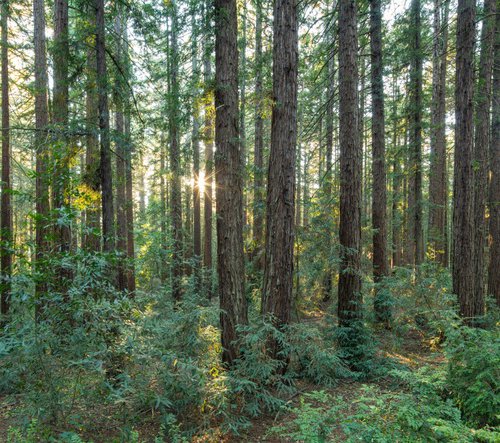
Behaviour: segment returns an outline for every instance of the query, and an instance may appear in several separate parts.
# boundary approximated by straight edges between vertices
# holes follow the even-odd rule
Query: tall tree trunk
[[[47,281],[45,261],[49,246],[47,225],[50,208],[49,195],[49,188],[47,174],[48,152],[47,146],[48,142],[48,105],[47,94],[48,84],[45,29],[46,25],[45,16],[44,0],[33,0],[34,24],[35,83],[35,131],[36,169],[36,231],[36,244],[35,267],[37,275],[35,291],[37,303],[36,313],[38,314],[41,307],[40,299],[47,290]]]
[[[400,210],[401,200],[401,188],[402,174],[400,161],[399,132],[397,107],[397,103],[399,99],[399,89],[397,89],[397,73],[393,71],[392,79],[393,87],[393,97],[392,118],[393,122],[392,135],[392,147],[393,151],[392,172],[392,246],[392,268],[402,266],[402,246],[401,239],[402,215]]]
[[[106,61],[105,22],[104,0],[95,0],[96,18],[96,52],[98,95],[98,100],[100,139],[100,175],[102,199],[102,226],[103,248],[104,252],[110,252],[114,250],[115,246],[113,198],[113,186],[110,143],[110,133],[108,101],[108,83]]]
[[[255,43],[255,133],[254,156],[254,191],[253,214],[253,228],[254,254],[256,258],[256,264],[259,269],[262,268],[263,260],[259,259],[262,255],[264,219],[264,206],[263,185],[264,169],[263,152],[264,148],[263,133],[264,126],[263,111],[263,62],[264,64],[262,45],[262,23],[263,19],[262,0],[255,0],[256,16]]]
[[[126,183],[126,220],[127,242],[127,257],[129,261],[127,269],[127,289],[129,293],[133,295],[136,289],[135,270],[135,250],[134,227],[134,207],[133,190],[132,167],[132,145],[130,123],[130,114],[129,105],[127,105],[127,110],[125,118],[125,137],[126,149],[125,153]]]
[[[68,0],[55,0],[54,5],[54,59],[53,67],[54,79],[53,108],[53,120],[55,127],[55,138],[52,151],[54,166],[52,182],[52,208],[56,221],[54,225],[54,243],[57,252],[62,256],[69,252],[71,244],[71,228],[68,222],[60,223],[56,219],[68,220],[64,213],[70,210],[67,203],[69,186],[69,163],[71,159],[68,147],[69,137],[67,133],[68,129],[69,94],[68,75],[69,47],[68,20]],[[58,266],[56,273],[58,289],[64,293],[71,277],[71,272],[62,266]]]
[[[494,55],[493,89],[492,106],[492,126],[490,143],[489,164],[490,183],[489,184],[489,244],[490,256],[488,272],[488,293],[495,298],[497,306],[500,307],[500,273],[497,268],[500,261],[500,14],[497,10],[496,21]]]
[[[11,288],[12,258],[12,244],[13,240],[12,229],[11,185],[10,160],[10,120],[9,97],[9,69],[8,46],[8,27],[9,5],[8,0],[3,0],[1,6],[1,66],[2,100],[1,104],[2,110],[2,160],[1,215],[0,236],[1,248],[0,253],[1,257],[0,262],[1,277],[0,286],[0,317],[4,316],[8,314],[10,304]],[[0,325],[4,321],[0,318]]]
[[[361,271],[360,266],[361,244],[361,192],[362,166],[361,162],[362,150],[359,135],[358,81],[357,52],[358,43],[357,34],[357,19],[356,4],[354,0],[340,0],[339,19],[339,75],[340,107],[339,111],[340,125],[340,233],[341,259],[338,289],[338,314],[340,326],[351,328],[362,316],[361,295]]]
[[[389,265],[387,253],[387,211],[385,145],[385,126],[384,103],[383,74],[382,39],[382,16],[380,0],[370,0],[370,25],[371,68],[372,108],[372,154],[373,194],[372,207],[373,241],[373,271],[375,283],[380,283],[389,273]],[[378,321],[388,323],[391,317],[390,306],[384,298],[385,291],[376,286],[375,302],[374,307]]]
[[[447,198],[448,189],[447,182],[446,147],[446,82],[448,35],[448,22],[449,0],[445,0],[443,6],[443,18],[441,22],[441,8],[439,0],[434,1],[434,23],[433,76],[432,80],[433,84],[431,118],[431,146],[429,188],[429,219],[428,240],[429,254],[435,261],[443,266],[447,266],[447,249],[446,226]]]
[[[124,109],[123,100],[125,91],[123,75],[124,71],[123,43],[124,31],[124,26],[122,12],[119,5],[115,19],[115,33],[116,37],[115,50],[115,61],[117,65],[117,69],[114,88],[115,116],[116,181],[116,218],[117,226],[116,247],[117,251],[120,255],[117,270],[117,289],[122,292],[127,288],[126,265],[127,243],[126,193],[126,146],[124,123]]]
[[[293,259],[295,226],[294,217],[296,145],[297,137],[297,85],[298,63],[298,28],[296,0],[275,0],[274,6],[273,93],[274,103],[272,112],[271,147],[268,173],[265,260],[262,301],[262,310],[264,315],[272,315],[278,326],[286,325],[290,322],[293,285]],[[276,358],[280,349],[279,343],[272,341],[270,352]]]
[[[243,229],[246,230],[247,218],[247,207],[245,187],[246,185],[246,127],[245,123],[246,105],[246,74],[247,64],[246,59],[247,31],[247,2],[245,1],[242,6],[243,10],[242,25],[241,23],[242,30],[242,34],[240,50],[241,58],[241,71],[239,77],[241,84],[239,119],[240,130],[239,134],[240,140],[240,150],[242,169],[243,210]]]
[[[422,76],[423,62],[421,42],[421,5],[420,0],[412,0],[411,7],[411,56],[410,79],[410,107],[409,111],[410,115],[410,176],[408,204],[409,206],[409,239],[411,259],[412,264],[417,265],[421,264],[424,258],[423,241],[422,212]]]
[[[215,134],[217,150],[215,155],[217,219],[217,251],[222,334],[223,360],[226,364],[232,364],[239,353],[235,340],[237,336],[237,325],[247,324],[247,305],[245,293],[243,240],[242,225],[243,220],[242,195],[242,175],[241,154],[239,146],[238,109],[238,78],[237,13],[235,0],[215,0],[216,62],[215,100],[216,118],[215,124],[216,130]]]
[[[86,150],[84,182],[91,194],[98,195],[100,188],[100,175],[99,170],[100,162],[98,133],[99,123],[98,111],[97,76],[96,48],[90,45],[87,50],[86,91]],[[83,238],[83,248],[90,252],[96,252],[100,250],[100,225],[101,213],[100,202],[92,200],[92,204],[85,210],[85,226]],[[91,28],[95,28],[95,8],[89,6],[88,13]]]
[[[475,123],[474,160],[474,245],[475,249],[474,278],[474,297],[477,313],[483,312],[485,308],[485,295],[486,259],[485,254],[487,226],[485,217],[488,185],[488,158],[489,154],[491,93],[492,83],[493,52],[495,33],[495,26],[496,0],[484,0],[484,16],[481,37],[481,48],[479,64],[479,74],[475,104],[476,108]]]
[[[476,8],[475,0],[458,0],[458,10],[456,46],[457,50],[456,59],[455,112],[456,124],[455,139],[453,232],[454,236],[453,259],[453,291],[458,297],[460,315],[470,322],[483,312],[478,311],[474,297],[474,234],[473,199],[474,193],[473,180],[473,94],[475,27]]]
[[[183,271],[182,262],[183,253],[182,236],[182,212],[180,155],[178,125],[179,90],[178,75],[179,58],[177,37],[178,33],[177,5],[173,2],[170,5],[171,11],[170,56],[171,56],[170,71],[169,112],[169,127],[170,145],[169,156],[171,172],[170,186],[171,198],[170,204],[171,212],[173,242],[172,259],[172,293],[174,300],[179,301],[182,295],[182,289],[181,280]]]

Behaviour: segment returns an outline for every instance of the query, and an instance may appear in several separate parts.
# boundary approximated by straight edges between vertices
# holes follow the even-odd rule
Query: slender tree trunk
[[[387,253],[387,211],[385,145],[385,126],[384,103],[382,43],[382,16],[380,0],[370,0],[370,16],[371,76],[372,98],[372,150],[373,198],[372,203],[373,243],[373,271],[375,283],[380,283],[389,273],[389,265]],[[375,302],[374,307],[378,321],[388,324],[391,316],[390,306],[384,298],[384,291],[376,286]]]
[[[489,173],[490,177],[489,190],[489,244],[490,256],[488,272],[488,293],[495,298],[497,306],[500,307],[500,273],[497,266],[500,262],[500,13],[497,9],[496,20],[494,55],[493,91],[492,104],[492,126],[490,143],[489,162]]]
[[[479,72],[475,105],[476,109],[475,122],[474,160],[474,245],[475,249],[474,278],[474,301],[477,314],[485,311],[486,244],[487,227],[486,220],[486,208],[488,185],[488,165],[490,130],[490,116],[494,41],[495,35],[495,26],[496,0],[484,0],[484,16],[481,37],[481,48],[479,64]]]
[[[11,186],[10,159],[10,119],[9,96],[9,69],[8,46],[8,28],[9,6],[8,0],[3,0],[1,6],[1,68],[2,100],[1,104],[2,110],[2,159],[1,214],[0,237],[1,246],[0,255],[1,278],[0,285],[0,317],[7,315],[9,310],[11,291],[12,257],[11,247],[13,242],[12,227]],[[4,319],[0,318],[0,325]]]
[[[454,236],[453,259],[453,291],[458,297],[460,314],[468,323],[483,312],[478,312],[474,297],[474,234],[473,199],[474,195],[473,178],[473,90],[474,64],[475,25],[476,9],[475,0],[458,0],[458,10],[456,46],[457,50],[456,59],[455,112],[456,123],[455,136],[454,192],[453,229]]]
[[[110,133],[108,101],[108,85],[106,61],[105,22],[104,0],[95,0],[96,18],[96,52],[98,95],[99,122],[100,136],[100,176],[102,199],[102,226],[103,248],[104,252],[110,252],[115,249],[113,187],[110,142]]]
[[[130,115],[129,106],[127,106],[127,112],[125,118],[125,138],[126,146],[125,157],[126,179],[126,220],[127,242],[127,257],[129,261],[127,269],[127,289],[130,294],[134,295],[136,290],[135,269],[135,250],[134,227],[134,207],[133,190],[132,167],[132,145],[130,123]]]
[[[240,149],[242,169],[243,210],[243,230],[246,231],[247,219],[247,207],[245,187],[246,185],[246,127],[245,123],[246,105],[246,71],[247,67],[246,56],[247,34],[247,2],[245,1],[242,6],[243,10],[242,25],[241,23],[242,30],[242,34],[240,51],[241,57],[241,71],[239,78],[241,85],[240,101],[239,120],[240,130],[239,134],[240,140]]]
[[[424,258],[423,241],[422,212],[422,76],[423,62],[421,42],[421,5],[420,0],[412,0],[411,7],[411,30],[412,40],[411,51],[410,84],[410,161],[410,169],[409,198],[408,202],[409,208],[409,239],[411,259],[411,263],[415,265],[421,264]]]
[[[223,352],[222,359],[228,365],[232,364],[239,354],[238,345],[234,342],[238,337],[236,326],[247,323],[247,305],[245,293],[243,240],[242,225],[243,220],[242,195],[242,171],[238,121],[238,78],[237,13],[235,0],[215,0],[216,38],[215,48],[216,56],[215,107],[216,111],[215,132],[217,151],[215,156],[217,213],[217,251]]]
[[[445,0],[443,6],[444,10],[442,23],[441,19],[441,8],[439,0],[434,1],[434,24],[433,85],[431,119],[431,146],[429,188],[429,240],[428,244],[429,254],[435,261],[443,266],[447,266],[446,212],[448,187],[447,182],[446,139],[446,78],[447,62],[448,22],[449,0]]]
[[[273,86],[274,105],[272,113],[271,146],[268,174],[265,261],[262,300],[262,310],[264,315],[272,315],[279,327],[290,322],[293,285],[293,259],[295,227],[294,217],[296,145],[297,137],[297,84],[298,62],[298,34],[297,5],[295,0],[276,0],[274,4]],[[280,349],[279,343],[272,341],[270,352],[276,358]]]
[[[47,130],[48,122],[48,105],[47,94],[48,84],[45,29],[46,25],[45,16],[44,0],[33,0],[34,24],[35,83],[35,121],[36,179],[36,244],[35,267],[37,274],[35,291],[37,303],[36,313],[38,314],[41,307],[40,299],[47,290],[47,281],[45,261],[49,246],[47,225],[50,208],[49,195],[49,188],[47,176],[48,150],[48,134]]]
[[[361,255],[361,192],[362,166],[361,162],[362,150],[359,135],[358,80],[357,53],[358,42],[357,35],[357,19],[356,4],[354,0],[340,0],[339,19],[339,46],[340,134],[340,228],[341,260],[338,290],[338,309],[339,325],[345,327],[352,327],[362,315],[360,253]]]
[[[402,266],[402,251],[401,238],[402,216],[400,209],[401,201],[401,184],[402,174],[400,161],[399,132],[397,107],[397,103],[399,99],[399,89],[397,89],[397,74],[393,70],[393,97],[392,118],[393,122],[392,135],[393,162],[392,167],[392,240],[392,268]]]
[[[263,180],[264,174],[263,152],[264,148],[263,133],[264,124],[263,113],[263,68],[262,33],[262,23],[263,17],[262,4],[262,0],[256,0],[256,18],[255,41],[255,131],[254,158],[254,185],[253,226],[254,254],[256,258],[256,266],[261,270],[263,262],[260,258],[263,254],[262,248],[263,244],[264,212]]]
[[[169,154],[171,173],[170,185],[171,199],[170,203],[172,224],[173,243],[172,260],[172,293],[174,300],[179,301],[182,295],[182,287],[181,282],[183,270],[182,261],[183,254],[182,235],[182,212],[180,155],[178,125],[179,92],[178,75],[179,58],[177,37],[178,29],[177,6],[173,1],[170,5],[171,11],[170,53],[171,59],[170,69],[169,122],[170,149]]]

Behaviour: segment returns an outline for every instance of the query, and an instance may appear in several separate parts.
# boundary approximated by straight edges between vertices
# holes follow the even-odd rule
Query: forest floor
[[[393,331],[378,330],[375,334],[379,344],[379,351],[381,355],[392,359],[411,370],[415,370],[425,366],[437,366],[445,360],[442,353],[432,347],[430,343],[426,342],[423,335],[414,330],[407,332],[396,340]],[[367,386],[371,386],[383,393],[394,392],[395,387],[391,386],[390,377],[379,377],[373,381],[340,380],[337,386],[330,388],[300,381],[297,386],[298,390],[289,400],[288,404],[291,408],[299,406],[301,398],[304,394],[320,391],[324,391],[333,398],[341,400],[342,407],[338,413],[338,422],[334,432],[337,441],[343,441],[345,437],[340,425],[345,417],[349,417],[356,413],[358,399],[362,398],[364,390]],[[244,434],[237,437],[202,437],[193,440],[194,443],[205,443],[218,441],[226,443],[249,442],[286,443],[291,441],[286,437],[280,437],[279,432],[269,432],[273,428],[282,427],[287,430],[295,418],[293,413],[285,412],[280,412],[273,415],[264,415],[252,421],[251,426]],[[90,435],[83,430],[81,435],[94,443],[113,443],[118,441],[118,424],[112,417],[113,411],[106,411],[101,405],[96,405],[96,411],[86,411],[92,417],[93,429]],[[0,397],[0,443],[7,442],[8,428],[21,425],[15,418],[19,405],[15,396]],[[158,421],[155,417],[151,416],[135,426],[135,430],[139,433],[139,442],[153,442],[159,430]],[[322,318],[311,318],[304,320],[315,323],[320,322]]]

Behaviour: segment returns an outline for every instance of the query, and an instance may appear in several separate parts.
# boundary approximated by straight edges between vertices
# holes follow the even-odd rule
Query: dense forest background
[[[288,442],[495,442],[500,440],[500,337],[498,331],[500,296],[500,18],[498,0],[273,0],[0,0],[1,32],[0,371],[0,441],[10,443],[59,442],[208,442],[251,441]]]

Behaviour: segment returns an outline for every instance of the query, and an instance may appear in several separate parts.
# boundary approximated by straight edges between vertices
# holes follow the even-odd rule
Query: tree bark
[[[383,75],[382,34],[382,16],[380,0],[370,0],[370,15],[371,77],[372,99],[372,154],[373,194],[372,207],[373,241],[373,268],[374,282],[378,285],[389,273],[389,265],[387,253],[387,208],[385,149],[385,125],[384,102]],[[376,287],[374,307],[378,321],[388,324],[391,316],[390,306],[383,297],[384,292]]]
[[[340,101],[339,115],[340,121],[340,229],[341,261],[338,288],[338,308],[339,326],[350,327],[362,317],[360,253],[361,225],[361,188],[362,166],[361,162],[362,152],[359,136],[358,81],[357,55],[358,51],[356,4],[354,0],[340,0],[339,21],[339,79]]]
[[[295,178],[297,127],[297,86],[298,64],[298,28],[296,0],[275,0],[274,8],[273,83],[273,104],[271,130],[271,147],[268,172],[265,260],[262,301],[262,310],[264,315],[271,315],[279,328],[290,322],[293,288],[293,260],[295,228]],[[277,341],[271,341],[269,351],[276,359],[281,349]]]
[[[475,98],[476,113],[475,118],[474,163],[474,236],[475,258],[474,269],[474,301],[477,312],[483,312],[485,308],[486,258],[486,236],[487,232],[486,213],[486,207],[488,188],[488,165],[490,130],[490,116],[494,41],[495,35],[495,26],[496,0],[484,0],[484,16],[481,34],[481,44],[477,90]]]
[[[215,105],[216,113],[215,124],[216,130],[215,135],[217,151],[215,156],[217,219],[217,249],[222,338],[223,353],[222,358],[224,363],[231,365],[240,353],[235,342],[238,336],[236,326],[247,323],[247,306],[244,281],[244,262],[242,224],[243,220],[242,195],[242,171],[238,121],[238,60],[237,37],[237,13],[235,0],[215,0],[216,38],[215,46],[216,58]]]
[[[460,314],[468,323],[483,312],[478,312],[474,297],[474,258],[473,175],[473,88],[474,66],[475,24],[476,9],[475,0],[458,0],[456,49],[455,117],[456,121],[455,138],[453,230],[454,236],[453,259],[453,291],[458,297]]]
[[[3,321],[3,317],[7,315],[10,307],[12,262],[12,251],[11,253],[13,239],[12,228],[11,186],[10,157],[10,128],[9,83],[8,29],[9,5],[8,0],[3,0],[1,6],[1,69],[2,99],[1,103],[2,111],[2,159],[1,212],[0,239],[1,246],[0,253],[1,257],[0,262],[1,274],[0,289],[0,325]]]

